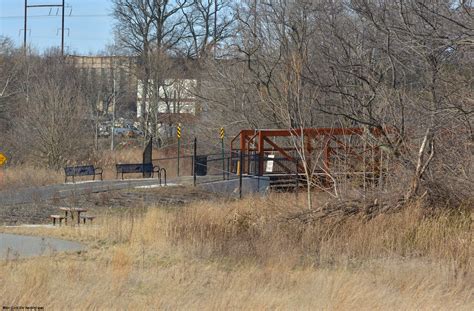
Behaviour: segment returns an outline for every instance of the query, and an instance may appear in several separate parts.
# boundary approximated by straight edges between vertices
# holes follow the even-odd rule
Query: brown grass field
[[[5,190],[9,190],[27,187],[42,186],[64,182],[64,171],[61,169],[57,171],[49,168],[36,166],[25,164],[8,166],[0,169],[0,191]],[[80,163],[70,163],[67,165],[86,165],[91,164],[104,169],[104,179],[115,179],[115,163],[140,163],[142,160],[142,151],[134,148],[117,151],[113,153],[109,151],[103,151],[100,156],[92,154],[90,158]],[[89,175],[84,179],[90,179]]]
[[[474,286],[471,205],[447,212],[427,212],[416,204],[398,213],[381,215],[369,220],[361,216],[305,221],[293,216],[303,212],[305,208],[296,206],[292,195],[273,194],[266,198],[249,198],[239,201],[200,202],[177,208],[155,206],[118,213],[100,215],[96,225],[76,227],[66,226],[54,228],[2,228],[9,232],[59,237],[84,242],[88,249],[81,253],[59,254],[29,259],[10,259],[0,261],[0,305],[15,306],[43,306],[47,310],[69,310],[82,309],[115,310],[119,309],[140,310],[172,309],[191,310],[213,309],[218,310],[237,309],[260,310],[472,310],[474,306]]]
[[[29,187],[43,186],[53,184],[64,183],[64,171],[61,169],[57,171],[49,168],[36,166],[25,164],[19,165],[12,165],[4,167],[0,167],[0,191]],[[143,150],[136,148],[129,148],[112,152],[107,150],[103,151],[99,154],[92,154],[90,158],[78,163],[70,163],[67,165],[87,165],[91,164],[103,168],[103,179],[116,179],[116,171],[115,164],[120,163],[140,163],[143,161],[142,154]],[[167,169],[167,178],[173,178],[177,176],[176,160],[161,160],[154,162],[154,165],[158,165]],[[181,158],[181,175],[191,175],[191,158]],[[175,157],[177,154],[162,152],[155,149],[153,153],[153,158],[160,158]],[[90,179],[90,175],[85,177],[77,177],[77,181],[82,179],[86,180]],[[182,150],[188,155],[189,151]]]

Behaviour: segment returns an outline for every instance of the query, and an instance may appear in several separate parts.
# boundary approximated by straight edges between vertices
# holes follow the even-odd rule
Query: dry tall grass
[[[0,191],[33,186],[42,186],[64,182],[64,172],[51,170],[46,168],[36,167],[29,165],[17,165],[15,166],[10,166],[4,169],[0,167],[3,172],[0,172]]]
[[[0,305],[41,305],[51,309],[233,309],[414,309],[446,309],[471,310],[474,306],[473,292],[474,288],[471,217],[469,209],[426,215],[420,207],[415,206],[400,213],[380,216],[368,221],[359,217],[311,223],[288,221],[288,216],[302,211],[292,205],[292,198],[284,195],[261,199],[248,199],[241,201],[214,203],[203,202],[179,209],[149,208],[145,211],[129,211],[125,214],[100,217],[98,225],[78,228],[35,229],[35,234],[45,234],[80,240],[88,245],[89,250],[80,254],[59,254],[49,257],[24,260],[11,260],[0,263]],[[16,229],[25,233],[34,229]]]
[[[0,191],[29,187],[42,186],[61,183],[64,183],[64,171],[51,169],[46,167],[35,166],[27,164],[14,164],[0,169]],[[115,163],[140,163],[143,161],[142,154],[143,150],[136,148],[130,148],[128,149],[122,149],[112,152],[107,150],[97,154],[91,154],[89,158],[77,163],[68,163],[68,165],[94,165],[103,168],[103,179],[116,179],[116,174]],[[90,180],[92,176],[76,177],[76,181],[85,180]],[[130,177],[141,177],[141,174],[135,174]]]
[[[279,196],[275,194],[272,198],[263,200],[259,199],[228,203],[225,209],[204,203],[175,213],[171,225],[171,240],[189,245],[201,255],[211,256],[225,256],[231,258],[246,258],[262,263],[279,261],[296,266],[303,265],[328,267],[345,263],[358,264],[372,259],[389,258],[426,258],[450,262],[453,266],[455,273],[465,273],[472,268],[471,210],[466,206],[462,206],[455,210],[441,211],[428,215],[424,209],[415,205],[395,214],[382,214],[374,219],[368,220],[361,216],[328,218],[323,220],[298,219],[298,214],[307,212],[302,208],[294,207],[292,199],[286,201],[287,195]]]

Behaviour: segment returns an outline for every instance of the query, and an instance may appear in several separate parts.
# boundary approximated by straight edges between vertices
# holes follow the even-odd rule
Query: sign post
[[[196,169],[197,165],[197,139],[195,136],[194,140],[193,149],[193,185],[196,186],[197,177],[197,173]]]
[[[178,124],[177,127],[177,176],[181,175],[180,174],[180,149],[181,131],[181,124]]]
[[[225,170],[226,172],[225,165],[225,155],[224,144],[225,130],[222,126],[220,129],[220,132],[221,145],[222,159],[222,166],[223,180],[225,180]]]

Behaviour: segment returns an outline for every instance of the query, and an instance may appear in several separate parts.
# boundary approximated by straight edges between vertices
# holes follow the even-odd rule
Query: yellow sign
[[[177,127],[177,138],[181,138],[181,127],[179,124]]]
[[[220,138],[223,139],[224,139],[225,133],[225,131],[223,127],[221,127],[220,130]]]
[[[0,166],[4,164],[7,160],[7,157],[3,154],[0,152]]]

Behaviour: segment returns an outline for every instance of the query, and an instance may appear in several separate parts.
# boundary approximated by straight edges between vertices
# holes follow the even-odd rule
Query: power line
[[[82,18],[87,17],[85,18],[92,17],[110,17],[110,15],[106,14],[93,14],[89,15],[67,15],[68,18]],[[35,15],[31,16],[28,16],[29,20],[31,18],[46,18],[50,17],[52,18],[59,17],[61,16],[55,15]],[[0,19],[22,19],[25,17],[23,16],[0,16]]]
[[[110,38],[107,37],[102,38],[92,37],[79,37],[75,36],[71,41],[105,41]],[[53,39],[57,38],[57,36],[53,36],[35,35],[31,35],[28,37],[32,38],[49,39]]]

